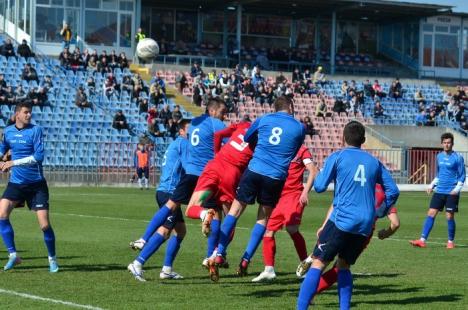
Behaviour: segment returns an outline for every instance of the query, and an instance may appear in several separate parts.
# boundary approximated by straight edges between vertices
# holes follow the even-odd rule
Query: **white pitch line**
[[[93,310],[103,310],[103,308],[101,308],[89,305],[84,305],[66,301],[48,298],[29,294],[25,293],[17,292],[16,291],[1,289],[0,287],[0,294],[4,294],[16,296],[34,300],[37,300],[47,302],[64,305],[77,308]]]

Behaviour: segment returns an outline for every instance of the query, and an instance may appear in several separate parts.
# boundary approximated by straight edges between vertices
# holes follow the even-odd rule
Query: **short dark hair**
[[[32,110],[32,105],[30,103],[26,102],[21,102],[17,104],[15,108],[15,112],[19,112],[22,108],[26,108],[30,110]]]
[[[222,105],[226,106],[226,105],[225,101],[219,98],[211,98],[208,102],[207,107],[206,105],[206,109],[207,113],[210,109],[219,109]]]
[[[284,95],[282,95],[276,99],[274,103],[275,111],[282,111],[287,110],[292,106],[293,102],[291,98]]]
[[[444,141],[442,140],[451,139],[452,145],[454,142],[454,137],[452,133],[446,132],[447,133],[443,133],[441,136],[441,143]]]
[[[365,128],[360,122],[356,121],[349,121],[344,128],[344,133],[343,131],[344,138],[346,143],[351,146],[360,147],[365,141]]]
[[[183,129],[187,126],[186,125],[190,124],[191,122],[191,120],[189,119],[181,119],[178,123],[178,130]]]

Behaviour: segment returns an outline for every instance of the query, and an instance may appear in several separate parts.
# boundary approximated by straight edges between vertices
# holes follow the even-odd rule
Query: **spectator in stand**
[[[322,99],[320,103],[317,105],[316,110],[315,116],[318,117],[322,117],[325,121],[325,117],[331,117],[333,113],[329,112],[328,113],[328,108],[326,102],[325,104],[325,100]]]
[[[244,66],[242,70],[242,73],[244,77],[250,77],[251,75],[251,70],[249,68],[248,64],[244,64]]]
[[[15,91],[14,98],[15,103],[23,102],[23,101],[27,99],[27,93],[24,91],[22,86],[20,84],[16,89]]]
[[[349,99],[348,96],[348,92],[350,88],[347,81],[343,81],[342,85],[341,86],[341,96],[345,98]]]
[[[0,91],[2,91],[6,90],[8,86],[5,80],[4,75],[5,74],[0,74]]]
[[[178,128],[177,121],[176,123],[173,119],[169,119],[167,124],[166,127],[166,132],[168,136],[174,139],[175,139],[178,132]]]
[[[463,115],[463,118],[460,124],[460,128],[465,131],[468,131],[468,123],[465,117]]]
[[[139,114],[146,113],[144,114],[148,113],[149,103],[148,99],[144,98],[139,98],[137,102],[138,102],[139,112]]]
[[[54,85],[52,80],[50,76],[48,75],[47,74],[44,78],[44,80],[39,85],[45,89],[47,93],[53,89]]]
[[[425,125],[427,121],[426,113],[425,111],[421,111],[416,117],[416,125],[419,126],[425,126]]]
[[[133,84],[134,86],[132,94],[132,98],[137,98],[140,96],[140,92],[145,91],[144,83],[140,75],[138,74],[134,74],[132,78]]]
[[[8,58],[9,57],[16,57],[15,50],[14,52],[14,47],[12,43],[11,39],[8,38],[2,46],[0,46],[0,54]]]
[[[110,67],[113,69],[119,67],[120,61],[119,56],[117,55],[115,50],[112,50],[111,54],[108,56],[109,62]]]
[[[30,81],[34,81],[39,82],[37,73],[35,69],[30,65],[32,64],[27,63],[24,68],[22,74],[22,79],[28,82]]]
[[[323,70],[322,66],[318,66],[317,69],[314,74],[313,79],[314,84],[319,84],[321,85],[326,84],[326,77],[324,73],[323,74]]]
[[[283,72],[280,72],[278,76],[276,77],[276,81],[275,79],[276,84],[285,83],[287,82],[287,80],[285,76],[284,77]]]
[[[146,38],[146,34],[144,33],[142,28],[140,27],[139,27],[136,34],[135,35],[135,42],[137,46],[138,44],[141,40],[142,40]]]
[[[129,93],[130,95],[133,91],[134,87],[134,83],[131,76],[129,75],[124,75],[122,79],[122,85],[121,87],[122,91],[125,91]]]
[[[176,104],[172,112],[172,119],[173,119],[175,123],[177,123],[181,120],[183,116],[180,110],[180,106]]]
[[[118,110],[113,119],[112,127],[120,131],[121,130],[126,129],[128,130],[129,128],[125,115],[124,115],[122,110]]]
[[[394,99],[398,99],[402,97],[401,90],[401,83],[399,88],[396,81],[394,81],[390,87],[389,92],[389,97]]]
[[[374,98],[373,97],[375,96],[375,92],[372,85],[371,84],[369,80],[367,80],[363,83],[364,95],[370,97]]]
[[[310,81],[313,81],[313,78],[309,68],[307,68],[304,72],[302,76],[302,79],[303,83],[307,84],[309,80]]]
[[[379,100],[377,100],[376,102],[375,100],[374,113],[374,118],[381,118],[386,117],[384,113],[384,109]]]
[[[194,104],[198,106],[201,106],[202,104],[203,96],[205,95],[206,91],[204,86],[202,82],[200,82],[194,86],[193,91],[193,95],[192,99]]]
[[[421,90],[418,89],[415,93],[414,98],[415,103],[420,104],[425,104],[426,102]]]
[[[156,84],[152,84],[153,88],[154,89],[150,90],[150,101],[152,105],[155,105],[164,104],[165,102],[166,97],[160,86]]]
[[[309,116],[306,116],[303,121],[303,124],[305,128],[305,132],[307,136],[308,135],[312,138],[313,135],[316,135],[320,137],[320,132],[314,128],[313,122],[312,121]]]
[[[16,123],[16,118],[15,113],[13,113],[8,120],[6,124],[6,126],[8,126],[12,125]]]
[[[101,62],[105,61],[106,62],[107,66],[109,66],[109,62],[110,60],[108,55],[107,54],[106,50],[103,50],[101,54],[100,54],[98,59],[99,59],[100,63]]]
[[[21,44],[19,46],[18,44],[17,51],[18,55],[25,58],[34,57],[34,54],[31,50],[25,39],[23,39]]]
[[[37,88],[32,88],[28,93],[26,101],[27,101],[34,106],[42,106],[46,103],[47,99],[47,95],[44,89],[45,88],[39,88],[39,90],[35,89]]]
[[[261,84],[257,89],[254,96],[255,100],[255,102],[263,105],[263,104],[267,102],[267,95],[265,91],[263,86]]]
[[[172,119],[172,114],[170,110],[168,105],[165,105],[161,111],[160,110],[159,115],[158,117],[161,121],[164,126],[167,124],[169,119]]]
[[[64,23],[62,28],[60,32],[60,34],[62,37],[62,44],[63,48],[69,48],[70,46],[71,41],[72,37],[72,32],[68,24],[66,23]]]
[[[448,105],[447,106],[447,117],[449,120],[453,120],[456,113],[456,105],[458,108],[458,104],[456,104],[454,99],[452,98],[451,98]]]
[[[375,93],[375,96],[381,99],[385,97],[386,97],[386,93],[384,93],[382,88],[378,81],[379,80],[375,80],[373,85],[372,87]]]
[[[203,71],[200,66],[197,62],[194,62],[194,64],[192,66],[190,74],[191,77],[195,79],[193,80],[198,80],[201,76],[203,72]]]
[[[81,86],[79,87],[78,87],[75,99],[75,105],[81,109],[90,107],[91,106],[89,102],[88,103],[88,99],[83,87]]]
[[[244,82],[243,92],[245,96],[252,97],[254,96],[256,90],[255,89],[254,85],[252,85],[251,80],[250,78],[246,78]]]
[[[180,72],[182,73],[178,73],[175,79],[176,83],[176,87],[177,85],[179,90],[182,94],[184,88],[188,87],[188,83],[187,78],[186,78],[184,73]]]
[[[97,71],[98,70],[98,66],[97,61],[95,56],[91,56],[89,59],[89,61],[87,63],[87,68],[88,72],[92,73]]]
[[[70,68],[74,71],[82,70],[84,67],[84,65],[79,54],[74,53],[71,59],[70,64]]]
[[[159,72],[158,71],[151,81],[150,83],[151,85],[154,84],[158,85],[162,90],[165,95],[166,93],[166,86],[165,82],[163,78]]]
[[[91,76],[90,75],[87,79],[86,83],[88,91],[89,91],[90,96],[95,95],[96,86],[94,78]]]
[[[456,106],[455,110],[455,114],[454,115],[455,121],[460,122],[462,117],[464,113],[465,107],[463,103],[460,103]]]
[[[116,84],[116,80],[112,73],[109,73],[103,85],[104,94],[106,95],[109,100],[112,95],[116,94],[119,89],[119,87],[117,83]]]
[[[125,53],[123,52],[121,52],[119,56],[119,66],[122,70],[126,68],[129,68],[129,62],[127,57]]]
[[[435,126],[436,124],[436,115],[435,111],[431,111],[427,117],[427,118],[425,126]]]
[[[153,107],[148,110],[147,123],[148,127],[148,131],[152,134],[154,134],[155,133],[157,128],[158,128],[158,112],[155,107]]]
[[[12,88],[13,87],[9,86],[7,87],[1,91],[0,92],[0,104],[4,104],[9,105],[15,104],[15,97],[13,93]]]
[[[220,87],[224,89],[229,87],[229,82],[227,74],[225,70],[222,70],[222,71],[219,78],[218,83],[222,86]]]
[[[218,83],[215,88],[214,87],[211,91],[211,97],[216,98],[221,97],[223,93],[223,91],[222,87],[220,83]]]
[[[264,83],[265,81],[264,77],[261,74],[261,70],[259,69],[257,69],[255,75],[253,76],[252,83],[254,87],[258,87],[260,83]]]
[[[295,83],[302,81],[302,78],[300,72],[298,68],[295,68],[292,74],[292,82]]]
[[[459,86],[458,85],[455,95],[453,97],[456,103],[461,103],[459,102],[466,101],[468,99],[464,90],[463,87]]]

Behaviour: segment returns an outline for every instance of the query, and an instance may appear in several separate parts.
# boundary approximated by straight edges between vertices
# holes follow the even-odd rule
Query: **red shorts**
[[[272,231],[277,231],[281,230],[283,226],[300,225],[304,208],[304,205],[300,202],[300,198],[302,191],[298,191],[296,192],[282,194],[268,221],[267,226],[267,230]]]
[[[243,171],[237,166],[233,165],[225,161],[212,160],[207,163],[203,172],[200,176],[196,185],[195,192],[200,191],[211,191],[214,195],[213,197],[221,204],[230,204],[233,202],[238,184]]]

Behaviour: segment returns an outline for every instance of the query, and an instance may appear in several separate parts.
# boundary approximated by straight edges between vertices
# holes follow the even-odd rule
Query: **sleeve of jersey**
[[[312,156],[308,148],[305,148],[305,149],[302,154],[301,158],[303,162],[304,165],[308,165],[308,164],[312,163]]]
[[[237,126],[234,124],[233,124],[226,128],[215,132],[214,137],[214,148],[215,154],[219,152],[221,148],[223,139],[226,138],[230,137],[234,131],[235,131]]]
[[[185,171],[187,171],[187,167],[189,156],[188,144],[187,140],[183,139],[184,140],[181,140],[179,147],[179,153],[181,161],[182,166]]]
[[[460,155],[459,154],[458,167],[458,175],[457,184],[454,189],[455,192],[458,193],[462,190],[466,177],[466,171],[464,162],[464,158]]]
[[[314,181],[314,185],[313,185],[316,192],[319,193],[326,191],[329,185],[333,179],[335,179],[336,174],[336,170],[335,166],[337,157],[337,153],[334,153],[326,160],[324,166],[322,170],[317,176]]]
[[[256,138],[256,133],[257,133],[261,117],[255,120],[255,121],[250,127],[246,133],[244,137],[244,141],[250,143],[251,143],[255,142]]]
[[[34,151],[33,156],[36,162],[42,163],[44,159],[44,151],[43,136],[43,132],[41,127],[36,127],[35,130],[33,139],[34,147]]]
[[[391,207],[395,205],[400,193],[398,188],[391,175],[387,169],[379,161],[380,169],[380,174],[377,182],[382,185],[385,192],[385,204],[380,207],[384,209],[380,214],[386,215]]]

